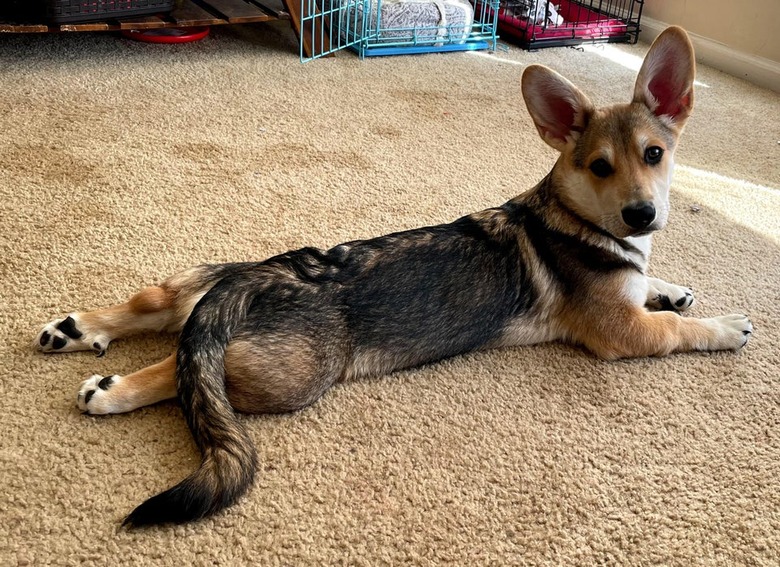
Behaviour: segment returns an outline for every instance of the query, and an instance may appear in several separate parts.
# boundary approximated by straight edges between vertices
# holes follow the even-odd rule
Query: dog
[[[693,107],[695,63],[692,45],[683,29],[671,26],[654,41],[643,62],[630,103],[598,109],[569,81],[546,67],[531,64],[522,75],[522,94],[541,139],[561,153],[550,173],[532,189],[498,207],[465,216],[452,222],[339,245],[330,249],[302,248],[260,262],[196,266],[139,292],[123,304],[96,311],[72,313],[43,327],[34,342],[43,353],[91,350],[104,355],[111,340],[147,330],[180,333],[177,352],[161,362],[128,375],[93,376],[83,382],[77,396],[78,408],[89,414],[117,414],[178,396],[186,420],[203,457],[199,468],[178,485],[147,500],[128,515],[123,524],[134,526],[196,520],[230,506],[251,487],[257,466],[257,453],[237,413],[293,412],[311,405],[335,383],[385,374],[472,351],[560,340],[579,345],[606,361],[698,350],[740,350],[754,330],[747,316],[737,314],[704,319],[679,316],[695,303],[691,289],[646,276],[652,234],[667,224],[674,149]]]

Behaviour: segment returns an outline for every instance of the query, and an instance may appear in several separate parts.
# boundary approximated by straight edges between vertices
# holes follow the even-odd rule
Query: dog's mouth
[[[628,236],[633,237],[641,237],[649,235],[654,233],[664,228],[665,224],[665,220],[662,218],[656,218],[651,224],[643,228],[632,228],[624,225],[624,228],[628,230]]]
[[[632,232],[630,236],[635,237],[640,237],[648,235],[653,233],[657,231],[658,229],[659,228],[651,227],[647,227],[647,228],[633,232]]]
[[[638,238],[652,234],[659,230],[662,227],[651,225],[642,229],[634,229],[626,226],[621,223],[621,227],[617,230],[609,231],[614,236],[618,238]]]

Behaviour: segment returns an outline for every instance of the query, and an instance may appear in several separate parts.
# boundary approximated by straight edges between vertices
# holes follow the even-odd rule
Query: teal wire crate
[[[472,3],[468,0],[301,0],[301,60],[306,61],[325,56],[345,48],[350,48],[362,58],[374,56],[456,51],[495,49],[499,0]],[[304,45],[309,48],[310,54],[305,54]]]

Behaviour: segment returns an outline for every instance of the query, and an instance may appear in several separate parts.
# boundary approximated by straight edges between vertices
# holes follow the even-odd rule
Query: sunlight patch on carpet
[[[523,62],[515,61],[509,59],[505,59],[494,54],[490,52],[476,51],[469,51],[465,53],[468,55],[480,57],[492,60],[496,62],[503,63],[520,66],[526,66],[529,64]],[[500,47],[498,51],[502,51]]]
[[[692,199],[703,208],[710,208],[729,219],[775,241],[780,244],[780,189],[726,176],[713,172],[677,164],[675,171],[675,180],[673,187]]]

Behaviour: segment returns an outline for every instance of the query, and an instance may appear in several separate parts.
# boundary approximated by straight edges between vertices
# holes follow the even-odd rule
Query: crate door
[[[362,44],[367,39],[366,35],[371,32],[366,29],[366,24],[362,16],[369,8],[369,0],[300,0],[301,4],[299,37],[300,41],[300,55],[302,63],[308,61],[326,56],[348,47],[360,50]]]

